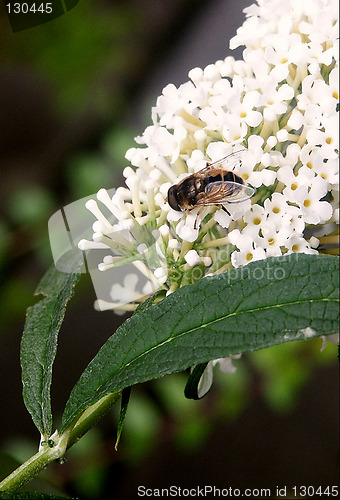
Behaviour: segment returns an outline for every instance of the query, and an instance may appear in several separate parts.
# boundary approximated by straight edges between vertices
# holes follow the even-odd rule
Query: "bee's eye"
[[[167,195],[168,202],[171,208],[177,211],[181,211],[181,209],[178,202],[177,193],[177,188],[175,184],[174,186],[170,187],[168,191],[168,197]]]

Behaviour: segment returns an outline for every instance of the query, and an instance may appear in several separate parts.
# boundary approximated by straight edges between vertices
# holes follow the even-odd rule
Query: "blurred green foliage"
[[[55,205],[55,201],[53,195],[46,188],[36,185],[32,186],[20,186],[13,192],[9,201],[8,209],[12,220],[16,225],[34,225],[39,224],[43,221],[45,221],[46,214],[51,213]]]
[[[54,186],[47,186],[29,178],[20,179],[8,188],[2,198],[4,215],[0,219],[0,267],[2,307],[1,326],[9,325],[12,317],[23,317],[27,306],[31,303],[26,292],[33,284],[25,272],[23,277],[18,276],[17,260],[33,256],[45,268],[50,264],[51,258],[47,230],[47,223],[50,216],[63,205],[96,192],[101,187],[114,187],[117,183],[115,172],[121,172],[126,163],[124,156],[127,148],[132,146],[135,133],[122,119],[121,110],[128,98],[130,86],[134,84],[143,60],[144,45],[135,41],[142,36],[144,28],[142,12],[136,17],[136,2],[96,2],[92,0],[82,0],[75,8],[60,18],[37,27],[12,34],[2,9],[2,22],[8,29],[1,32],[0,62],[5,69],[13,68],[16,76],[22,74],[22,83],[33,75],[43,82],[47,92],[52,98],[48,101],[52,118],[60,126],[64,122],[67,129],[76,115],[75,126],[79,126],[79,120],[82,115],[91,116],[100,123],[117,124],[105,137],[102,147],[70,153],[63,162],[58,181],[64,183],[61,193],[67,193],[67,198],[53,191]],[[20,153],[21,144],[17,143],[16,152]],[[50,161],[46,157],[46,170]]]
[[[72,448],[69,452],[69,459],[74,465],[73,476],[72,480],[74,489],[81,498],[87,499],[100,498],[103,493],[104,486],[109,474],[108,465],[108,458],[102,449],[104,441],[103,436],[98,428],[93,428],[79,441],[78,445]]]
[[[125,442],[124,447],[118,446],[123,459],[131,463],[135,463],[141,460],[147,454],[151,452],[157,444],[161,427],[161,417],[159,409],[150,398],[146,396],[143,392],[136,391],[131,394],[129,406],[126,416],[123,430]]]
[[[94,193],[103,187],[111,188],[116,186],[120,182],[114,174],[120,170],[120,174],[128,161],[124,159],[126,151],[130,148],[134,146],[134,132],[129,126],[123,126],[118,128],[114,128],[106,134],[104,138],[101,142],[100,150],[96,152],[90,151],[84,151],[72,156],[67,163],[66,176],[66,180],[73,200],[79,199]]]
[[[18,273],[18,260],[28,256],[45,269],[51,261],[47,229],[48,218],[65,203],[65,192],[69,203],[93,193],[101,187],[114,187],[119,182],[115,176],[127,164],[124,158],[126,150],[134,145],[133,138],[141,130],[134,130],[126,124],[122,111],[129,97],[130,88],[139,84],[138,76],[146,59],[143,38],[147,29],[147,23],[141,3],[137,12],[135,2],[96,2],[92,0],[82,0],[67,15],[39,27],[13,34],[1,35],[0,58],[5,65],[24,68],[40,76],[53,96],[51,103],[53,114],[62,122],[71,121],[73,116],[84,112],[101,117],[107,125],[100,143],[67,155],[60,176],[65,184],[62,194],[56,189],[26,179],[6,194],[7,202],[4,213],[0,219],[0,273],[1,281],[0,302],[1,306],[0,327],[2,336],[6,334],[5,327],[12,326],[13,318],[24,318],[26,308],[34,302],[33,292],[38,281],[31,272]],[[143,386],[133,389],[119,448],[119,459],[130,466],[137,463],[153,451],[164,440],[173,441],[180,451],[194,452],[207,441],[216,423],[236,420],[259,394],[273,412],[283,413],[292,412],[302,389],[317,366],[328,366],[336,362],[336,346],[329,343],[321,354],[321,340],[311,340],[307,342],[295,342],[252,353],[234,362],[237,367],[235,374],[224,374],[215,366],[213,390],[201,401],[186,400],[183,395],[187,374],[175,374],[150,383],[151,395]],[[72,465],[65,474],[65,483],[72,483],[73,491],[84,498],[96,498],[102,494],[109,467],[109,458],[104,450],[105,438],[99,429],[93,429],[69,453],[67,458]],[[10,452],[20,460],[29,452],[24,444],[20,449],[15,438],[9,446]],[[112,427],[117,426],[117,409]],[[258,386],[254,392],[254,377]],[[113,440],[109,444],[113,452]]]
[[[77,110],[85,105],[101,113],[112,115],[112,109],[121,105],[125,98],[125,90],[122,81],[127,80],[141,60],[143,47],[135,43],[135,37],[144,32],[143,15],[136,16],[134,2],[100,3],[90,0],[81,0],[76,7],[63,16],[33,29],[21,31],[7,38],[0,53],[1,59],[16,66],[22,64],[42,75],[55,92],[55,110],[68,116],[72,110]],[[114,105],[109,107],[111,101],[114,93]]]
[[[7,250],[9,245],[10,235],[9,233],[10,231],[6,221],[0,219],[0,268],[1,270],[1,266],[4,264],[7,254]]]
[[[0,292],[1,313],[0,318],[0,334],[6,335],[5,329],[13,324],[13,318],[24,318],[25,310],[36,301],[33,295],[34,288],[36,285],[33,280],[31,281],[26,278],[20,278],[16,276],[13,276],[4,281],[1,287]]]
[[[286,344],[281,348],[278,346],[254,352],[251,357],[251,361],[258,373],[260,373],[261,379],[262,394],[269,408],[276,412],[283,413],[291,412],[298,400],[300,392],[313,372],[313,370],[317,364],[326,362],[326,358],[332,363],[336,358],[336,346],[328,341],[327,343],[324,352],[320,353],[322,346],[322,339],[317,339],[306,342],[302,341]],[[332,353],[331,358],[328,353]]]

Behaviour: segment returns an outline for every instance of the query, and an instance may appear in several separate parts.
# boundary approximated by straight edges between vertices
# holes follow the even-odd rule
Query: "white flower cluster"
[[[106,256],[99,269],[104,270],[120,263],[135,262],[156,288],[165,288],[169,294],[179,286],[193,282],[207,274],[218,273],[254,260],[296,252],[317,253],[318,246],[332,237],[339,216],[338,155],[338,2],[334,0],[258,0],[258,4],[245,9],[247,19],[230,43],[231,49],[244,44],[243,60],[237,61],[230,57],[209,65],[204,69],[196,68],[189,72],[190,80],[177,88],[171,84],[166,86],[152,111],[152,123],[136,141],[141,146],[128,150],[126,157],[134,168],[125,168],[126,187],[120,187],[112,197],[102,188],[97,196],[102,208],[94,200],[87,204],[96,217],[93,240],[102,247],[117,249],[121,257]],[[253,198],[228,206],[228,214],[218,206],[210,206],[185,212],[174,211],[166,201],[169,187],[205,167],[207,162],[213,162],[242,149],[247,149],[241,160],[234,165],[234,172],[255,189]],[[149,259],[143,260],[151,246],[155,247],[160,263],[148,266]],[[81,240],[80,249],[93,248],[93,243]],[[106,214],[105,210],[114,217],[114,224]],[[130,234],[137,230],[140,240]],[[134,293],[131,302],[138,303]]]

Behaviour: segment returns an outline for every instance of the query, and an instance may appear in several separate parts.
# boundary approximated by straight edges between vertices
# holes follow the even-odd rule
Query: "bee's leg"
[[[222,209],[223,210],[230,216],[231,216],[230,212],[226,209],[224,205],[220,205]]]
[[[195,219],[194,226],[195,231],[197,228],[197,222],[199,214],[199,212],[198,212]]]
[[[197,224],[198,218],[201,212],[202,208],[200,208],[197,213],[194,224],[194,228],[196,231],[197,227]]]

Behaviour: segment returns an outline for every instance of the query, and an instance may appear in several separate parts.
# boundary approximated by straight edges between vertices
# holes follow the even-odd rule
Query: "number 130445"
[[[24,2],[22,3],[16,2],[14,3],[7,3],[6,6],[8,14],[15,14],[38,13],[51,14],[53,10],[52,2],[44,3],[28,3]]]

